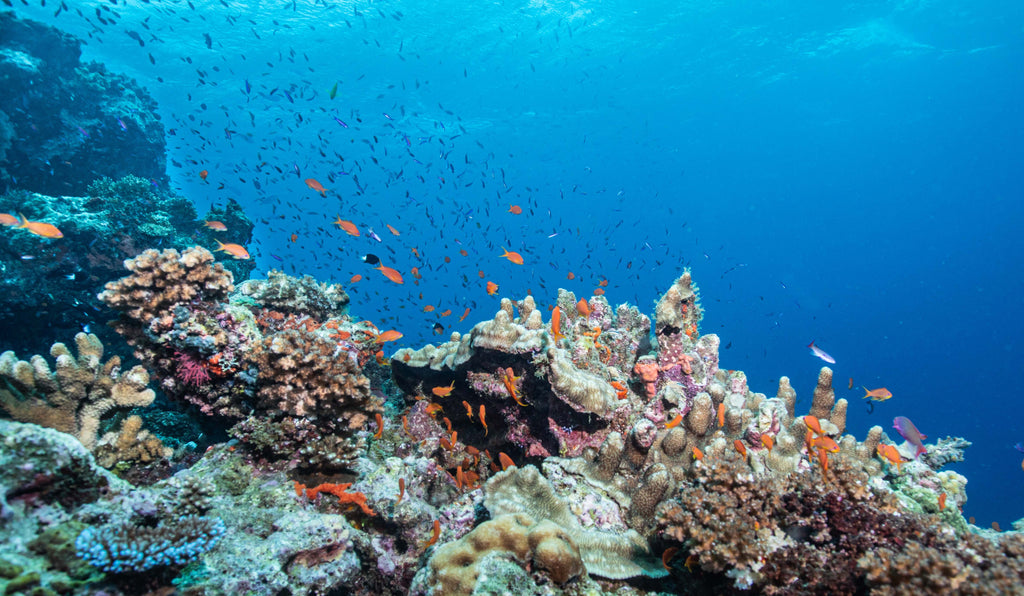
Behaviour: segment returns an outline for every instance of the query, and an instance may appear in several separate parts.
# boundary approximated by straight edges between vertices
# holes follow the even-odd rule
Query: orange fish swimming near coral
[[[391,341],[394,341],[403,337],[403,334],[395,330],[388,330],[378,335],[375,339],[374,342],[380,344]]]
[[[898,474],[900,471],[900,466],[903,461],[903,459],[896,447],[888,444],[879,444],[877,448],[877,452],[880,457],[891,464],[896,464]]]
[[[509,251],[502,246],[504,253],[500,256],[506,258],[511,262],[518,265],[522,265],[524,262],[523,257],[518,253],[513,251]]]
[[[430,390],[435,395],[439,397],[446,397],[450,395],[454,389],[454,381],[448,386],[435,387]]]
[[[204,220],[204,226],[209,229],[216,231],[227,231],[226,225],[222,222],[214,220]]]
[[[313,190],[319,193],[322,197],[326,197],[327,190],[314,178],[308,178],[304,180],[304,181],[307,186]]]
[[[486,284],[486,290],[488,295],[495,295],[498,291],[499,285],[489,280]]]
[[[872,401],[884,401],[893,397],[893,394],[887,389],[883,387],[881,388],[869,390],[865,387],[862,387],[866,392],[863,398],[865,399],[870,397]]]
[[[552,311],[550,331],[552,336],[556,342],[565,337],[560,330],[561,314],[560,307],[556,306]]]
[[[28,220],[24,215],[19,214],[20,218],[20,223],[15,227],[19,229],[25,229],[33,234],[44,238],[53,239],[58,239],[63,237],[62,233],[56,226],[48,223]]]
[[[218,247],[215,252],[226,252],[236,259],[241,260],[245,260],[250,258],[250,255],[244,247],[238,244],[232,243],[222,243],[217,240]]]

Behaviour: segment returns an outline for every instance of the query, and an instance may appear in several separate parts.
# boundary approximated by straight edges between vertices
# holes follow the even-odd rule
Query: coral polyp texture
[[[60,587],[71,580],[115,592],[137,576],[190,593],[313,594],[673,593],[750,594],[1006,594],[1024,585],[1024,547],[1017,533],[983,534],[962,517],[967,479],[943,466],[963,459],[967,440],[943,438],[918,457],[916,446],[894,441],[877,425],[859,437],[847,432],[847,402],[834,396],[832,369],[821,368],[806,411],[798,411],[797,393],[783,376],[771,396],[751,390],[744,372],[719,367],[719,337],[700,333],[701,307],[689,272],[682,274],[657,303],[654,322],[634,307],[560,291],[549,315],[532,297],[502,300],[494,316],[443,343],[382,356],[386,336],[369,321],[352,318],[343,288],[276,272],[233,290],[231,277],[202,248],[147,252],[128,264],[130,275],[109,285],[102,298],[120,313],[116,324],[165,396],[206,416],[238,441],[208,446],[201,456],[172,454],[132,415],[109,427],[90,453],[77,440],[31,425],[3,421],[5,457],[0,475],[13,544],[35,544],[30,554],[0,547],[0,557],[23,569],[13,581]],[[12,354],[0,358],[9,385],[43,390],[0,393],[7,402],[40,405],[44,415],[84,384],[142,378],[98,365],[102,355],[93,339],[82,335],[77,359],[55,345],[56,373],[40,358],[20,363]],[[135,488],[95,463],[119,471],[157,460],[174,462],[164,475]],[[32,471],[43,466],[59,470],[84,490],[68,493],[54,477]],[[82,436],[81,423],[64,422],[63,428]]]

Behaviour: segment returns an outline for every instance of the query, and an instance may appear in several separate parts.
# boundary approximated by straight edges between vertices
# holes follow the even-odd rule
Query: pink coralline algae
[[[183,382],[196,387],[202,386],[210,381],[210,376],[205,363],[188,352],[175,351],[174,357],[178,364],[177,369],[177,377]]]

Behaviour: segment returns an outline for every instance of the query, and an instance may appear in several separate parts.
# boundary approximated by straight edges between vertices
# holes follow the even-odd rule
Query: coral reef
[[[89,327],[107,344],[114,345],[117,336],[102,325],[102,318],[93,318],[103,304],[95,297],[105,282],[123,274],[123,260],[139,256],[143,247],[154,245],[182,248],[192,245],[200,227],[194,208],[187,199],[156,189],[146,180],[133,175],[116,180],[102,178],[91,182],[84,196],[50,196],[22,191],[12,191],[0,197],[0,212],[23,213],[29,218],[56,225],[64,235],[58,240],[45,239],[11,228],[4,228],[0,238],[0,325],[9,330],[3,347],[23,351],[41,351],[40,342]],[[239,210],[229,208],[235,219],[220,240],[244,243],[250,240],[252,225]],[[226,265],[241,280],[256,266],[252,261],[229,259]],[[207,239],[209,247],[216,246],[214,236]]]
[[[204,248],[145,252],[127,264],[131,275],[110,285],[101,297],[121,314],[115,323],[166,395],[227,427],[237,442],[215,445],[189,460],[168,452],[131,415],[99,441],[94,456],[119,471],[149,459],[167,463],[165,476],[135,487],[109,474],[74,438],[36,426],[0,421],[3,502],[5,544],[28,544],[29,550],[0,549],[0,588],[125,592],[128,578],[146,577],[150,591],[172,586],[184,593],[405,594],[757,593],[778,594],[948,593],[1011,593],[1024,577],[1021,542],[1015,535],[982,536],[962,518],[967,479],[941,466],[962,459],[968,442],[948,437],[914,462],[877,426],[861,441],[846,433],[846,402],[835,398],[831,369],[821,368],[808,413],[800,416],[790,379],[781,377],[774,398],[751,390],[743,373],[719,368],[718,337],[699,334],[700,308],[690,275],[682,275],[659,302],[654,325],[634,308],[560,292],[557,313],[546,323],[534,299],[504,300],[495,316],[438,347],[399,351],[385,362],[382,335],[370,322],[353,320],[342,289],[279,273],[232,288],[232,278]],[[77,360],[98,368],[101,355],[87,337]],[[391,364],[395,387],[382,383],[382,362]],[[41,468],[69,479],[65,484]]]
[[[361,372],[375,351],[376,329],[366,322],[357,323],[343,313],[348,297],[337,287],[314,283],[311,279],[298,279],[276,272],[266,281],[251,281],[228,302],[233,277],[204,248],[194,247],[180,253],[174,250],[148,251],[125,263],[132,275],[108,284],[99,298],[121,313],[115,327],[135,349],[135,356],[152,368],[162,390],[170,397],[196,406],[204,413],[236,424],[229,432],[263,455],[277,459],[297,457],[309,468],[334,471],[352,467],[366,443],[358,434],[381,409],[382,400],[370,391],[369,379]]]

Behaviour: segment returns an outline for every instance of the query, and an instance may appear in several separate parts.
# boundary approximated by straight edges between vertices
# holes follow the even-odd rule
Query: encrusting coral
[[[527,515],[519,513],[503,515],[481,524],[461,539],[446,544],[435,551],[428,564],[431,572],[429,583],[433,584],[439,593],[455,596],[479,593],[477,585],[481,575],[480,562],[486,557],[506,557],[523,566],[531,566],[545,573],[557,584],[564,584],[583,573],[583,565],[578,548],[569,535],[558,525],[548,520],[536,521]]]
[[[0,407],[15,420],[34,423],[74,435],[90,450],[96,446],[101,418],[115,410],[150,405],[155,397],[153,390],[147,388],[150,376],[142,366],[136,366],[125,372],[120,371],[121,359],[115,355],[103,363],[103,345],[95,335],[80,333],[75,336],[78,356],[74,356],[63,343],[53,344],[50,354],[56,359],[53,371],[46,359],[37,355],[26,361],[18,360],[13,352],[4,352],[0,357],[0,377],[3,381],[0,391]]]

